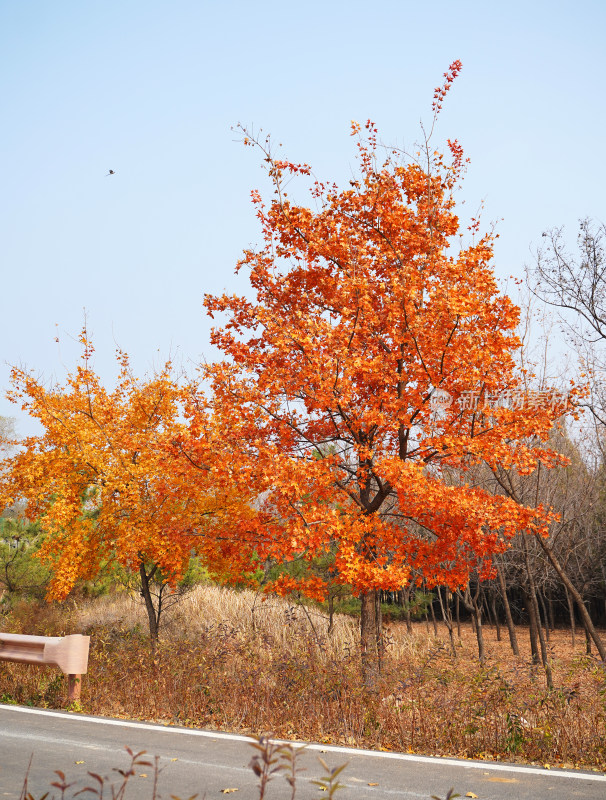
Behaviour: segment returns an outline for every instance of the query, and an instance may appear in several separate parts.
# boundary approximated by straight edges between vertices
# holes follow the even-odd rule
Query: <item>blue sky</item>
[[[499,221],[495,265],[498,277],[521,276],[544,229],[565,224],[573,243],[579,217],[605,218],[606,160],[604,156],[606,51],[603,44],[606,8],[602,2],[386,2],[230,2],[127,0],[30,2],[0,0],[0,72],[2,84],[0,251],[2,306],[0,317],[0,415],[16,415],[19,434],[33,432],[32,424],[5,399],[11,364],[24,365],[46,379],[62,381],[79,357],[75,340],[86,316],[96,347],[96,367],[108,384],[115,378],[115,346],[128,350],[139,375],[171,355],[190,370],[201,358],[213,358],[202,302],[204,292],[246,292],[246,274],[233,275],[241,249],[261,240],[249,199],[252,188],[268,189],[258,156],[237,142],[231,126],[240,121],[272,133],[290,158],[311,164],[319,178],[348,180],[354,161],[349,121],[374,119],[384,142],[410,146],[419,136],[419,120],[430,121],[432,93],[450,62],[460,58],[464,68],[448,97],[438,126],[438,141],[457,137],[471,161],[461,198],[472,213],[484,200],[484,226]]]

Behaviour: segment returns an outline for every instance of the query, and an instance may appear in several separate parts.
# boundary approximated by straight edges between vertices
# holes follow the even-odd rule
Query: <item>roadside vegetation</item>
[[[569,629],[551,629],[549,651],[554,688],[547,687],[543,668],[533,661],[527,627],[517,626],[519,657],[512,654],[509,642],[490,625],[484,628],[485,661],[478,660],[476,636],[469,621],[454,628],[454,651],[444,622],[412,621],[410,633],[402,620],[384,624],[384,650],[379,681],[369,690],[362,673],[357,618],[337,613],[329,636],[327,614],[320,608],[206,584],[196,587],[168,612],[163,634],[152,653],[144,608],[138,598],[125,592],[53,606],[26,599],[16,602],[0,623],[4,631],[57,635],[83,633],[91,635],[90,669],[84,680],[80,712],[239,732],[254,735],[269,733],[280,738],[467,758],[518,761],[553,766],[606,768],[606,674],[600,660],[586,651],[586,642],[578,636],[573,647]],[[0,662],[0,701],[54,708],[66,705],[66,678],[55,671]]]

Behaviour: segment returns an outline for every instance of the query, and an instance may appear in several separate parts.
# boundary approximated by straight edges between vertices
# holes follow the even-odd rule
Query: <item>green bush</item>
[[[12,605],[16,598],[28,598],[41,599],[45,595],[50,576],[49,570],[36,556],[43,540],[43,533],[39,524],[18,517],[0,518],[0,595],[2,604],[5,608]]]

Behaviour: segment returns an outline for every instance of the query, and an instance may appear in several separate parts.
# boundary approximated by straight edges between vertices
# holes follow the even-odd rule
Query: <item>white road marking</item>
[[[16,733],[0,730],[0,738],[4,737],[15,740],[22,740],[30,742],[50,743],[58,745],[69,746],[89,750],[114,753],[124,755],[125,748],[106,744],[100,745],[87,743],[75,738],[71,739],[64,738],[60,738],[54,735],[50,736],[34,733]],[[247,775],[252,773],[249,768],[227,765],[222,765],[215,762],[209,762],[198,759],[180,757],[176,760],[180,764],[217,769],[225,769],[228,771],[240,772]],[[164,765],[164,767],[169,766],[170,762]]]
[[[50,740],[54,745],[70,746],[72,747],[76,746],[82,749],[105,752],[113,752],[123,754],[125,749],[124,747],[116,747],[109,745],[98,745],[84,742],[80,739],[73,738],[71,739],[59,737],[54,735],[50,736],[32,732],[26,734],[0,730],[0,738],[4,737],[9,739],[43,743],[48,744]]]
[[[289,744],[296,748],[304,747],[308,750],[356,756],[391,759],[416,763],[436,765],[440,764],[453,767],[538,775],[550,778],[560,778],[606,782],[606,775],[586,772],[574,772],[560,769],[548,770],[536,767],[488,762],[468,761],[449,758],[442,758],[353,748],[319,744],[308,744],[283,740],[273,740],[281,744]],[[102,725],[122,727],[153,732],[164,732],[181,735],[252,743],[258,740],[247,736],[216,731],[183,728],[117,719],[95,717],[71,713],[0,704],[0,710],[47,716],[62,719],[73,719]]]

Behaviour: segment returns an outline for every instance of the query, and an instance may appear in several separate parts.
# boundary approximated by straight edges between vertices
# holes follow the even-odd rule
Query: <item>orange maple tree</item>
[[[216,413],[222,416],[237,479],[257,488],[258,512],[254,520],[233,521],[232,534],[221,543],[234,575],[251,563],[311,562],[320,555],[334,554],[333,571],[362,598],[362,652],[372,658],[378,630],[377,589],[398,589],[419,573],[429,586],[444,583],[454,588],[466,584],[471,570],[484,563],[483,575],[490,571],[490,559],[518,531],[545,533],[550,518],[545,509],[524,507],[503,496],[495,496],[465,481],[468,468],[483,462],[527,472],[561,462],[557,456],[535,442],[545,439],[563,409],[548,402],[520,402],[524,376],[516,369],[518,308],[499,292],[491,266],[493,235],[479,235],[477,219],[470,224],[472,242],[463,246],[453,195],[464,169],[463,151],[456,141],[448,141],[448,157],[431,148],[432,129],[414,156],[380,145],[375,125],[351,125],[357,144],[358,173],[345,189],[313,179],[310,167],[274,157],[270,139],[260,140],[243,129],[244,143],[260,149],[273,185],[273,197],[267,205],[256,191],[252,196],[264,238],[261,248],[246,250],[237,270],[248,269],[254,297],[205,296],[209,316],[227,316],[227,321],[212,330],[212,341],[228,358],[209,368]],[[283,592],[297,587],[312,596],[323,597],[327,586],[321,575],[308,573],[299,578],[282,574],[271,587]],[[294,176],[309,182],[310,205],[298,205],[287,194]],[[455,61],[434,97],[434,120],[461,64]],[[447,481],[446,471],[461,478]]]
[[[38,556],[50,563],[53,574],[48,599],[65,599],[79,578],[94,578],[104,564],[116,563],[140,577],[152,639],[156,640],[165,593],[181,579],[195,550],[203,552],[214,517],[228,512],[231,498],[214,473],[210,459],[219,452],[212,442],[211,424],[193,390],[174,380],[170,363],[149,379],[138,381],[132,375],[127,355],[119,352],[120,372],[114,391],[106,390],[90,364],[94,349],[84,331],[81,338],[83,349],[82,362],[63,385],[48,389],[24,369],[13,369],[11,399],[40,422],[43,432],[22,441],[18,452],[0,464],[0,498],[3,506],[25,500],[27,517],[40,520],[46,537]],[[188,408],[196,411],[195,426],[187,424]]]

